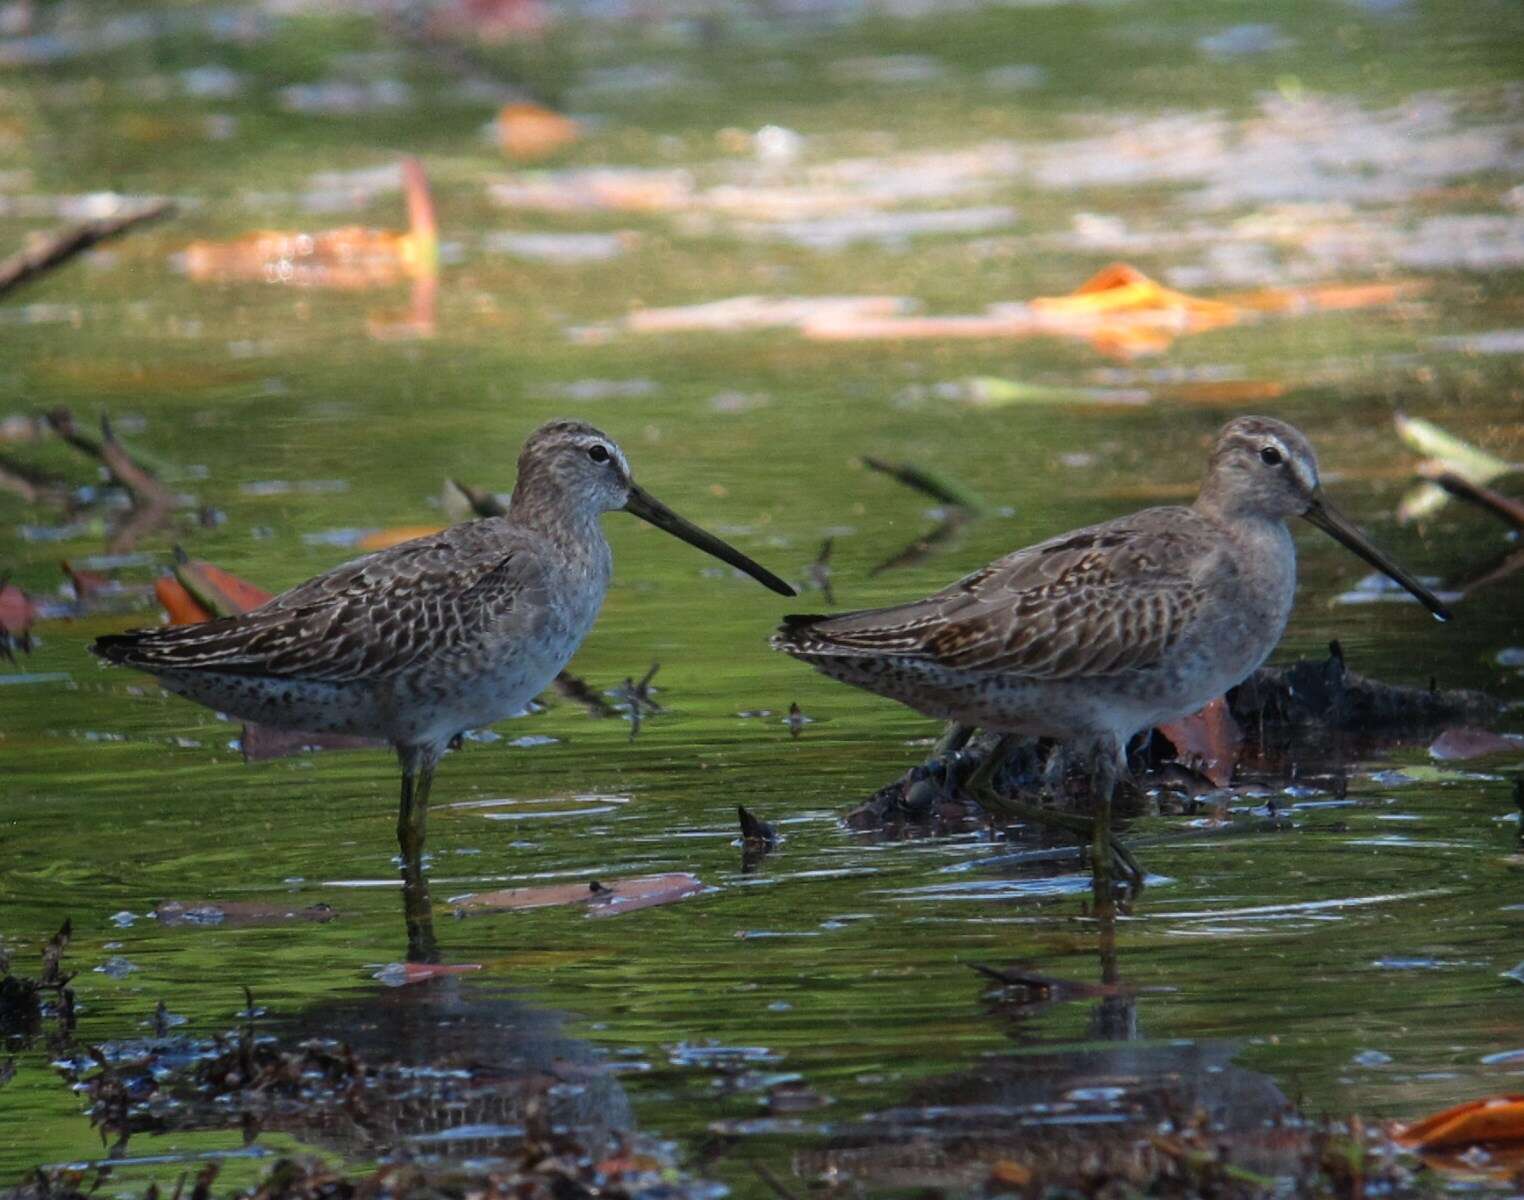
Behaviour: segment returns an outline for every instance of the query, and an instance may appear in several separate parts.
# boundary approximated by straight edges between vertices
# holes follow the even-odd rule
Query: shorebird
[[[147,671],[170,691],[246,720],[307,731],[348,733],[384,739],[395,747],[402,769],[398,837],[405,861],[416,862],[423,846],[432,776],[442,753],[456,736],[518,712],[564,668],[595,621],[609,584],[613,562],[599,517],[622,508],[745,572],[782,596],[796,595],[789,585],[732,547],[677,515],[633,482],[627,458],[613,440],[587,423],[563,420],[544,424],[527,439],[519,457],[517,481],[506,515],[469,522],[353,560],[292,588],[250,612],[197,625],[157,628],[100,637],[91,649],[107,661]]]
[[[1212,450],[1207,478],[1192,506],[1157,507],[1064,534],[1000,558],[929,597],[901,605],[835,615],[790,615],[771,644],[834,678],[899,701],[920,712],[1005,735],[974,778],[985,786],[1017,734],[1093,746],[1091,785],[1097,870],[1117,847],[1109,832],[1111,795],[1125,771],[1125,747],[1136,733],[1196,711],[1253,673],[1277,646],[1291,612],[1296,580],[1295,548],[1287,520],[1300,515],[1403,586],[1441,620],[1451,616],[1437,597],[1378,550],[1323,496],[1315,453],[1301,431],[1265,417],[1240,417],[1223,427]],[[1041,822],[1046,811],[1005,803],[1007,809]]]

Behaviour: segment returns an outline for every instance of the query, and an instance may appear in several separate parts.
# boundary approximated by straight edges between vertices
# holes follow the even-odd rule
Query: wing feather
[[[522,588],[537,581],[536,556],[527,552],[504,521],[490,519],[459,526],[351,561],[292,588],[250,612],[195,625],[135,631],[99,638],[92,649],[106,659],[150,671],[207,671],[342,683],[400,675],[427,658],[468,650],[493,626],[502,622]]]
[[[1051,679],[1112,675],[1159,665],[1186,634],[1203,605],[1201,538],[1209,533],[1190,510],[1158,510],[1081,530],[1008,555],[927,598],[904,605],[839,615],[789,618],[773,640],[778,647],[801,657],[896,657],[957,670]]]

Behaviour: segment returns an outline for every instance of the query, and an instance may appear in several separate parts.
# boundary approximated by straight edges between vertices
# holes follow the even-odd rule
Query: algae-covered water
[[[594,1097],[604,1120],[669,1139],[695,1172],[760,1195],[754,1160],[803,1181],[845,1171],[872,1191],[917,1181],[863,1131],[919,1129],[929,1103],[984,1103],[995,1084],[1047,1101],[1194,1063],[1314,1111],[1400,1118],[1519,1086],[1524,1064],[1524,913],[1513,780],[1524,752],[1437,764],[1416,744],[1342,746],[1228,799],[1238,820],[1145,817],[1134,830],[1152,881],[1108,936],[1088,917],[1088,880],[1062,867],[984,868],[1004,847],[982,832],[891,839],[847,830],[841,814],[924,756],[934,723],[816,676],[765,645],[780,615],[826,605],[818,590],[791,605],[638,522],[609,516],[617,579],[572,670],[605,689],[658,663],[659,713],[630,728],[554,698],[447,757],[435,787],[428,864],[444,961],[482,969],[392,991],[374,976],[406,951],[395,858],[396,763],[387,751],[332,751],[246,764],[237,727],[86,655],[93,636],[158,620],[149,597],[132,612],[69,612],[58,561],[146,585],[175,545],[274,591],[345,559],[370,531],[441,523],[445,479],[507,491],[520,441],[542,419],[577,415],[619,438],[645,488],[801,586],[827,537],[836,603],[850,608],[917,596],[1015,546],[1146,503],[1190,496],[1213,431],[1233,413],[1262,410],[1297,423],[1318,447],[1331,496],[1416,573],[1450,582],[1516,550],[1498,522],[1456,502],[1398,524],[1420,454],[1397,438],[1394,414],[1424,418],[1510,462],[1524,459],[1521,12],[1515,4],[1288,2],[973,7],[909,18],[828,6],[793,15],[727,8],[706,20],[573,13],[536,44],[490,47],[461,65],[433,34],[329,6],[44,5],[0,44],[0,238],[8,245],[113,203],[98,193],[174,196],[181,211],[0,300],[0,417],[69,406],[84,427],[107,412],[127,446],[194,502],[124,557],[104,557],[103,517],[0,496],[0,565],[45,607],[32,654],[0,667],[0,945],[24,974],[66,916],[81,1043],[139,1037],[160,1000],[197,1035],[232,1027],[247,987],[279,1031],[358,1040],[404,1058],[430,1030],[474,1054],[508,1042],[617,1070]],[[1358,285],[1358,304],[1301,294],[1262,318],[1124,347],[1103,338],[826,340],[789,329],[644,333],[620,323],[631,311],[744,296],[900,296],[937,315],[1068,291],[1116,258],[1194,295]],[[1353,668],[1393,683],[1482,688],[1510,704],[1496,727],[1519,730],[1524,572],[1477,588],[1442,626],[1413,604],[1342,602],[1365,568],[1309,527],[1297,610],[1275,661],[1318,655],[1336,637]],[[441,265],[433,323],[407,320],[407,281],[360,289],[193,277],[184,252],[192,240],[404,222],[395,163],[419,157],[439,207]],[[0,1183],[39,1165],[96,1161],[106,1153],[42,1040],[15,1040],[0,1078]],[[563,907],[450,920],[448,898],[491,888],[669,872],[697,874],[705,894],[606,920]],[[580,116],[582,139],[533,167],[508,162],[486,128],[512,78]],[[985,513],[917,562],[873,572],[938,522],[926,499],[859,465],[864,454],[934,469],[980,497]],[[1015,964],[1074,981],[1121,978],[1126,999],[1083,997],[1013,1018],[968,964]],[[118,1180],[174,1179],[185,1161],[242,1147],[237,1126],[132,1139]],[[164,900],[332,906],[332,920],[166,926],[148,914]],[[661,171],[624,180],[675,199],[627,206],[509,203],[524,185],[587,191],[588,167]],[[13,419],[0,454],[90,488],[96,468]],[[259,1137],[223,1174],[247,1182],[271,1155],[305,1147],[363,1168],[365,1155],[287,1132]],[[757,868],[743,871],[736,804],[775,823],[783,841]],[[793,1112],[764,1101],[792,1075],[829,1103]],[[954,213],[926,232],[865,217]],[[1265,788],[1290,824],[1268,831]]]

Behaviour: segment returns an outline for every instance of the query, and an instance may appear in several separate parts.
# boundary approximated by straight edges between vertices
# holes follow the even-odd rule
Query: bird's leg
[[[1090,775],[1093,810],[1092,853],[1093,891],[1098,909],[1108,912],[1114,901],[1112,870],[1113,860],[1110,844],[1110,833],[1112,802],[1117,783],[1114,746],[1110,738],[1097,738]]]
[[[1101,739],[1103,748],[1097,752],[1092,777],[1092,793],[1097,799],[1095,815],[1091,817],[1028,804],[999,794],[990,784],[1017,741],[1019,735],[1003,735],[964,786],[965,790],[986,809],[1033,824],[1063,830],[1092,846],[1096,864],[1103,863],[1108,880],[1112,858],[1118,860],[1134,886],[1141,884],[1142,872],[1134,856],[1110,830],[1111,800],[1117,783],[1120,757],[1114,741],[1108,737]]]
[[[1092,837],[1092,861],[1096,897],[1098,902],[1111,900],[1113,860],[1121,865],[1131,887],[1135,889],[1141,886],[1143,878],[1141,867],[1131,852],[1111,831],[1113,800],[1122,776],[1127,772],[1120,744],[1112,735],[1101,735],[1095,742],[1090,775],[1094,814]]]
[[[432,923],[432,907],[422,855],[425,838],[428,800],[434,769],[438,756],[420,748],[409,748],[398,750],[403,769],[397,833],[401,853],[404,911],[407,934],[407,959],[411,962],[438,962],[439,950]]]
[[[438,760],[438,753],[421,747],[405,747],[398,750],[403,770],[397,832],[399,847],[404,860],[420,856],[425,842],[429,798],[434,770]]]

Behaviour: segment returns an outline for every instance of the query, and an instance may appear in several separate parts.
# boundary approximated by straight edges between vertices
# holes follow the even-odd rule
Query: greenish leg
[[[432,907],[427,878],[423,868],[422,854],[426,836],[427,809],[437,755],[424,750],[409,748],[398,752],[403,768],[397,835],[401,853],[404,912],[407,934],[407,961],[412,962],[438,962],[440,954],[432,923]]]
[[[429,796],[437,757],[424,751],[400,752],[403,762],[403,773],[397,832],[399,847],[404,860],[420,856],[425,844]]]
[[[1142,879],[1141,868],[1130,851],[1111,831],[1112,798],[1117,784],[1119,756],[1111,738],[1103,739],[1096,752],[1092,774],[1092,794],[1095,799],[1095,814],[1090,817],[1027,804],[999,795],[990,784],[1018,739],[1016,735],[1003,735],[963,787],[986,809],[1033,824],[1064,830],[1091,846],[1098,896],[1103,885],[1109,890],[1112,860],[1119,861],[1133,886],[1140,886]]]

